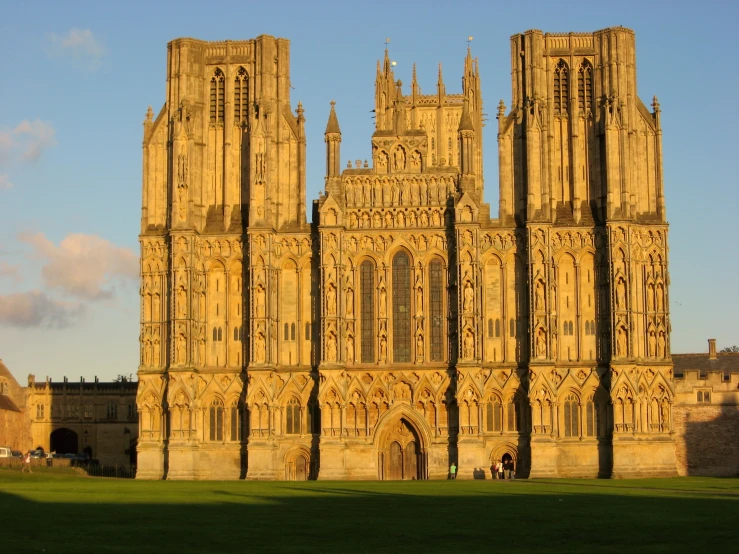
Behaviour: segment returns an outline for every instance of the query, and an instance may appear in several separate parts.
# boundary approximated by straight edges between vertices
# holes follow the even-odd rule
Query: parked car
[[[22,452],[17,450],[13,450],[11,453],[13,458],[22,458],[23,456]]]
[[[35,459],[46,458],[45,454],[43,450],[33,450],[29,453],[31,454],[31,458],[37,458]]]
[[[0,446],[0,458],[11,458],[12,456],[12,451],[10,447],[2,446]]]

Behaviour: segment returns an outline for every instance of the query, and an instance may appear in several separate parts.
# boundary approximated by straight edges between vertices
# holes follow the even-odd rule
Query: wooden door
[[[418,479],[417,460],[417,445],[415,441],[410,441],[406,446],[403,453],[403,460],[404,464],[403,479],[407,480]]]
[[[308,479],[308,462],[303,455],[298,455],[295,461],[295,481],[304,481]]]
[[[388,469],[388,480],[401,480],[403,477],[403,453],[400,445],[397,441],[393,441],[390,446]]]

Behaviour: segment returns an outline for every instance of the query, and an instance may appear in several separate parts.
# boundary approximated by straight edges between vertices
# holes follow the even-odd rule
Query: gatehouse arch
[[[50,438],[50,446],[51,452],[55,452],[60,454],[71,453],[77,454],[79,446],[78,435],[76,432],[68,428],[60,428],[52,431]]]

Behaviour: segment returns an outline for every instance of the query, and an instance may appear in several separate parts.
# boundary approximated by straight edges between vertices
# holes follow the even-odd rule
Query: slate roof
[[[720,371],[726,373],[739,373],[739,353],[717,353],[717,358],[712,360],[707,353],[691,353],[687,354],[673,354],[672,359],[674,366],[674,376],[682,376],[685,370],[699,370],[702,376],[708,371]]]
[[[9,411],[22,412],[11,399],[6,395],[0,395],[0,411]]]

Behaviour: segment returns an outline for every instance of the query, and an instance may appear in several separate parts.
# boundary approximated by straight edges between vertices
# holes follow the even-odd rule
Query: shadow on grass
[[[0,481],[0,509],[4,515],[3,551],[91,552],[143,552],[310,551],[331,552],[392,550],[431,551],[569,551],[667,551],[702,550],[709,543],[713,551],[731,551],[735,546],[734,515],[739,512],[739,499],[706,492],[704,496],[690,491],[668,491],[652,488],[623,491],[590,489],[579,493],[572,483],[464,482],[349,483],[316,482],[295,484],[242,482],[224,483],[152,483],[91,479],[26,477]]]

